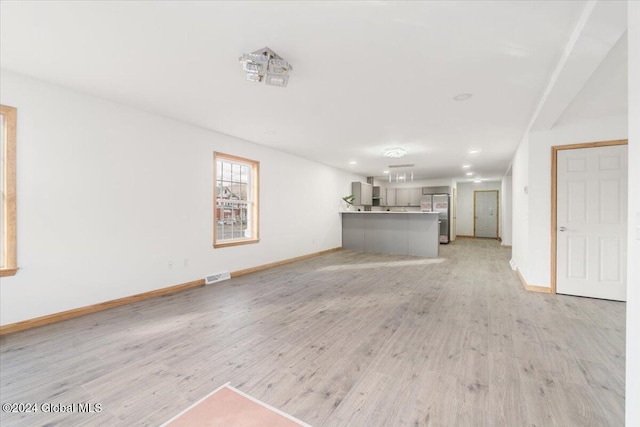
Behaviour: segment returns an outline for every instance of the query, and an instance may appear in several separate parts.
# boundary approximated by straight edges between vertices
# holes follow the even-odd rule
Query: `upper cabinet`
[[[396,206],[396,189],[394,188],[387,188],[385,192],[386,200],[385,206]]]
[[[381,199],[380,206],[397,207],[420,207],[423,194],[423,187],[416,187],[414,188],[381,188]],[[434,194],[429,192],[424,194]],[[440,188],[445,189],[441,187]]]
[[[360,182],[352,182],[352,194],[356,197],[353,201],[353,205],[360,206],[371,206],[373,199],[372,197],[373,187],[371,184]]]
[[[409,206],[420,206],[421,199],[422,195],[422,190],[421,186],[416,188],[410,188],[409,191]]]
[[[395,206],[409,206],[409,195],[410,193],[409,188],[396,188],[396,195]]]

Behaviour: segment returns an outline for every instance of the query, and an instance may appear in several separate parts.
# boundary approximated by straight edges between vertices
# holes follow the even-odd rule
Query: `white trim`
[[[165,427],[169,424],[213,395],[224,388],[229,389],[242,396],[286,418],[299,424],[304,427],[312,427],[312,426],[286,413],[263,402],[237,389],[230,385],[230,382],[227,382],[194,403],[161,425],[160,427]]]

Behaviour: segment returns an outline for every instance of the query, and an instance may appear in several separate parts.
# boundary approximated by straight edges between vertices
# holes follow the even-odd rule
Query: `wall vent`
[[[210,275],[205,277],[205,284],[207,285],[230,279],[230,272],[221,272],[223,273],[218,273]]]

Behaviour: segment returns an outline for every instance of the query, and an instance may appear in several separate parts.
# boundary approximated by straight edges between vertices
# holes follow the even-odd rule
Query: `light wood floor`
[[[625,303],[526,292],[508,265],[510,251],[489,240],[462,239],[441,249],[441,259],[431,259],[341,251],[213,285],[110,310],[1,338],[1,401],[69,404],[76,402],[101,403],[103,411],[96,414],[43,413],[18,415],[2,413],[1,426],[65,425],[110,426],[158,425],[225,382],[315,426],[620,426],[624,425]]]

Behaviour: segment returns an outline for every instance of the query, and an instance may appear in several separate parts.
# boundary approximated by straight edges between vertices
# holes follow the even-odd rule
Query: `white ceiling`
[[[480,178],[500,178],[505,172],[522,135],[527,130],[569,42],[590,3],[575,1],[421,2],[296,2],[292,1],[234,2],[0,2],[0,61],[1,67],[85,92],[361,174],[378,177],[392,163],[413,163],[416,179],[465,176],[460,166],[468,162]],[[239,55],[267,46],[289,61],[294,67],[287,89],[246,82],[238,60]],[[382,157],[385,146],[400,145],[410,153],[399,162]],[[607,52],[600,49],[589,58],[595,69]],[[626,62],[626,43],[610,56]],[[462,102],[452,100],[459,93],[473,93],[472,99]],[[622,101],[613,93],[610,110],[620,109]],[[568,114],[581,115],[580,106],[572,105]],[[468,155],[469,149],[481,149],[480,154]]]

